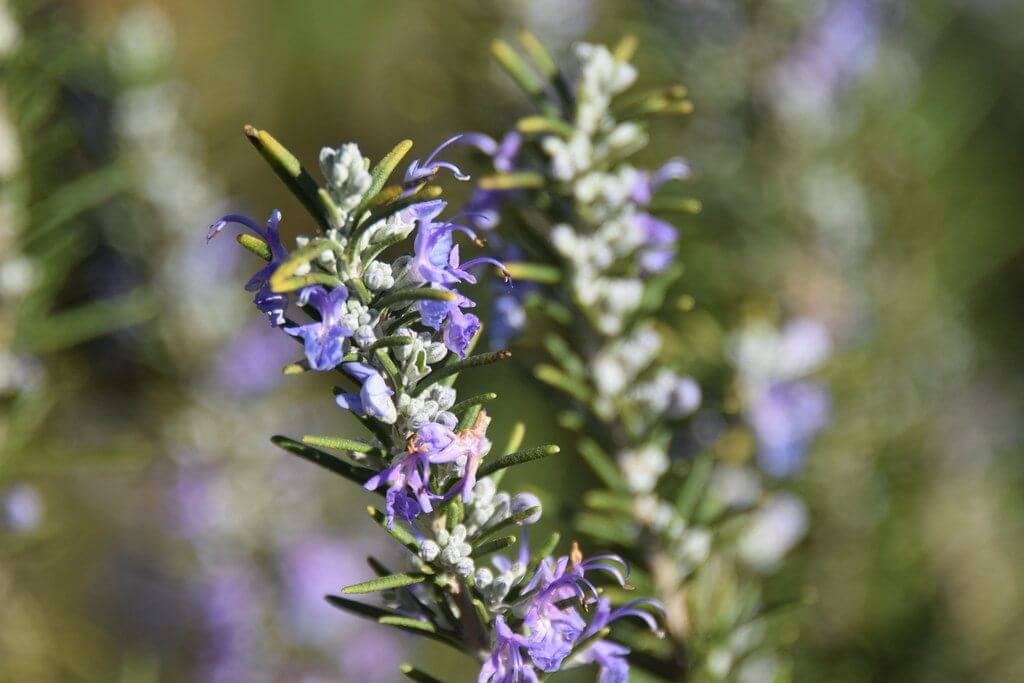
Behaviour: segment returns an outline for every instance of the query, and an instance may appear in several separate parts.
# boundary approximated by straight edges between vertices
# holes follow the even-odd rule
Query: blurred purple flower
[[[749,419],[758,443],[758,461],[763,470],[773,476],[783,478],[790,477],[802,470],[810,442],[828,422],[831,410],[829,394],[823,385],[817,382],[805,380],[772,383],[754,399],[749,411]]]
[[[217,383],[223,388],[237,395],[249,395],[263,392],[277,385],[281,377],[280,368],[292,359],[294,344],[282,337],[274,330],[263,325],[248,327],[225,348],[218,353],[216,364]]]
[[[27,533],[33,531],[41,524],[44,514],[44,502],[36,487],[26,484],[19,484],[8,490],[3,497],[3,504],[4,520],[7,527],[18,533]]]
[[[688,161],[681,157],[673,157],[652,173],[648,171],[639,171],[632,189],[632,200],[642,206],[646,206],[652,201],[653,195],[662,185],[671,180],[684,180],[690,177],[692,172]]]
[[[476,148],[491,158],[495,170],[502,173],[513,172],[522,141],[522,135],[515,131],[506,134],[499,142],[488,136],[480,133],[465,134],[462,138],[462,143]],[[511,190],[489,190],[476,188],[463,209],[475,227],[482,229],[494,229],[500,221],[500,205],[516,193]]]
[[[643,239],[638,253],[640,266],[642,271],[649,274],[662,272],[671,264],[676,252],[677,232],[674,226],[645,212],[638,212],[633,217],[634,228],[640,232]]]
[[[789,59],[782,63],[776,76],[778,107],[787,113],[806,113],[827,117],[835,105],[834,101],[840,91],[848,86],[874,63],[877,50],[880,19],[880,8],[877,0],[835,0],[827,4],[800,47]]]
[[[240,563],[227,565],[216,570],[202,589],[202,600],[205,616],[211,635],[206,642],[209,649],[200,654],[205,674],[202,679],[216,683],[229,683],[240,680],[245,680],[251,675],[253,666],[260,664],[262,647],[260,633],[263,616],[261,607],[262,603],[258,577],[251,568]]]
[[[339,322],[344,312],[344,304],[348,296],[347,290],[342,284],[329,291],[321,286],[317,285],[303,288],[298,299],[300,305],[313,305],[320,314],[320,321],[300,326],[283,328],[286,333],[303,339],[306,358],[311,369],[322,371],[332,370],[340,363],[344,353],[344,339],[352,335],[353,331]]]

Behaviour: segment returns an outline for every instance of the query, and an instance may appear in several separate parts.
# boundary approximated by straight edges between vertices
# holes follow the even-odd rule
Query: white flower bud
[[[376,335],[372,327],[368,325],[361,325],[354,331],[353,338],[356,344],[361,347],[365,347],[370,345],[376,341]]]
[[[472,575],[474,573],[475,565],[473,559],[466,557],[459,561],[455,567],[455,572],[459,575],[465,577]]]
[[[458,425],[458,418],[453,413],[446,411],[442,411],[435,414],[434,421],[452,430],[454,430]]]
[[[512,498],[511,505],[511,510],[512,514],[516,514],[520,512],[534,507],[538,508],[535,512],[523,520],[520,524],[533,524],[540,520],[542,513],[541,506],[541,502],[536,495],[526,492],[522,492],[517,494]]]
[[[320,153],[320,167],[327,180],[328,191],[338,208],[346,212],[356,207],[373,180],[367,169],[365,160],[357,145],[353,143],[346,143],[337,148],[323,147]]]
[[[422,559],[427,562],[432,562],[437,558],[441,550],[439,545],[434,541],[428,539],[421,541],[419,548],[419,554]]]
[[[477,588],[485,588],[493,582],[494,578],[491,570],[485,567],[476,569],[474,577],[474,582]]]
[[[370,291],[379,291],[386,290],[394,286],[395,282],[391,267],[387,264],[375,261],[368,265],[362,279]]]
[[[427,358],[427,362],[431,364],[439,362],[445,358],[448,352],[447,348],[443,342],[434,342],[426,345]]]
[[[668,469],[669,463],[668,457],[664,450],[652,445],[646,445],[638,448],[625,450],[619,456],[620,465],[627,483],[631,490],[636,493],[647,493],[653,490],[659,477]]]

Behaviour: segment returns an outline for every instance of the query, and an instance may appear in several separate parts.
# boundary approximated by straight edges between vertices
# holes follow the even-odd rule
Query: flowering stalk
[[[576,77],[571,82],[534,37],[524,32],[519,39],[529,61],[504,42],[496,42],[493,55],[538,106],[539,114],[524,117],[500,140],[478,134],[464,139],[490,159],[494,174],[481,178],[467,210],[480,228],[508,227],[510,261],[506,268],[516,278],[534,281],[541,295],[501,295],[495,309],[507,313],[503,328],[510,334],[523,327],[530,309],[545,318],[542,342],[552,361],[535,367],[535,377],[571,398],[573,409],[564,415],[563,424],[581,433],[576,449],[606,487],[586,494],[577,529],[638,563],[635,583],[654,590],[667,607],[668,640],[658,642],[639,632],[629,643],[646,654],[643,666],[668,681],[735,676],[743,660],[771,654],[758,578],[738,561],[734,540],[759,501],[732,502],[715,491],[719,468],[709,450],[673,465],[669,448],[680,441],[685,419],[700,407],[702,391],[695,380],[681,372],[667,322],[675,311],[693,306],[691,297],[667,295],[677,286],[683,269],[676,259],[678,234],[664,215],[697,213],[700,203],[671,189],[669,182],[687,180],[691,171],[686,159],[673,158],[652,172],[635,167],[628,160],[649,143],[644,121],[650,115],[684,115],[693,109],[681,85],[633,95],[627,92],[637,78],[630,60],[637,42],[629,36],[613,49],[589,44],[576,45]]]
[[[442,172],[466,179],[459,169],[437,157],[459,137],[448,140],[425,159],[411,162],[400,182],[387,184],[412,144],[405,140],[372,168],[354,143],[322,149],[319,163],[327,184],[323,186],[268,133],[248,126],[246,135],[315,218],[322,231],[297,240],[299,248],[288,252],[280,235],[281,213],[274,211],[264,226],[241,215],[227,215],[209,228],[210,239],[230,225],[240,225],[239,243],[267,263],[245,284],[269,322],[302,343],[305,358],[284,368],[286,373],[331,372],[344,386],[334,391],[337,405],[353,413],[372,435],[369,439],[336,436],[272,437],[276,445],[384,497],[367,511],[382,529],[410,552],[410,568],[395,573],[370,557],[376,577],[347,587],[327,600],[338,608],[448,645],[480,661],[479,681],[537,681],[545,672],[596,662],[604,680],[625,680],[627,647],[607,639],[609,623],[629,615],[656,629],[651,613],[661,610],[653,601],[637,600],[615,607],[592,582],[602,574],[625,588],[625,563],[615,554],[584,558],[576,545],[568,556],[552,557],[558,534],[531,552],[525,530],[541,517],[540,501],[530,493],[510,494],[498,488],[505,469],[560,452],[553,444],[521,450],[524,428],[520,423],[501,453],[494,453],[487,432],[491,419],[483,404],[497,397],[492,392],[459,401],[454,384],[460,372],[508,359],[508,351],[472,354],[482,328],[471,299],[458,288],[475,283],[477,266],[492,267],[507,277],[505,265],[485,256],[462,261],[457,234],[482,245],[472,228],[439,218],[447,206],[435,181]],[[385,251],[415,235],[413,253],[385,259]],[[385,606],[356,601],[347,596],[383,592]],[[402,670],[412,680],[433,680],[409,665]],[[291,315],[304,315],[309,322],[294,322]],[[511,560],[495,553],[513,549]]]

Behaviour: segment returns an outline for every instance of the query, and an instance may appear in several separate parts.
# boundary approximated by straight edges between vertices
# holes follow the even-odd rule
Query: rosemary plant
[[[686,432],[686,419],[702,405],[700,385],[683,371],[671,320],[693,307],[693,298],[680,293],[681,265],[676,258],[678,233],[665,216],[698,213],[701,202],[668,186],[691,176],[690,166],[684,158],[673,158],[652,172],[636,167],[629,160],[648,145],[647,118],[658,115],[687,115],[693,109],[684,86],[676,85],[631,94],[637,71],[630,61],[638,43],[629,36],[613,48],[579,43],[571,72],[563,71],[534,36],[522,32],[519,51],[503,41],[494,42],[493,56],[538,108],[500,139],[477,133],[464,139],[489,159],[492,173],[480,179],[468,210],[479,228],[498,230],[507,238],[508,272],[535,285],[499,296],[494,309],[506,315],[501,326],[508,336],[532,320],[531,338],[540,339],[551,361],[535,365],[535,376],[571,400],[562,424],[579,432],[576,450],[604,485],[586,494],[576,519],[578,530],[636,563],[635,583],[654,592],[667,608],[667,639],[660,642],[639,631],[623,635],[640,655],[634,661],[665,680],[717,680],[752,675],[754,680],[783,680],[789,669],[774,651],[774,632],[764,626],[774,613],[763,601],[760,576],[736,548],[761,504],[769,500],[755,475],[753,496],[737,496],[726,486],[730,472],[716,462],[713,444],[673,460]]]
[[[485,406],[496,399],[495,392],[460,399],[454,384],[461,373],[508,359],[508,351],[473,354],[482,326],[461,286],[477,282],[470,270],[480,266],[508,270],[489,256],[462,261],[456,235],[482,245],[472,228],[439,218],[447,206],[435,181],[442,171],[467,180],[457,167],[438,158],[455,136],[424,159],[411,161],[399,182],[387,184],[412,145],[404,140],[373,167],[354,143],[322,148],[319,163],[326,181],[323,187],[270,133],[247,126],[246,135],[315,219],[320,231],[297,239],[298,249],[286,250],[279,232],[281,213],[274,211],[264,226],[240,215],[228,215],[211,225],[209,239],[234,223],[243,228],[237,242],[266,262],[245,286],[270,323],[303,344],[304,358],[287,366],[284,373],[329,372],[339,380],[334,402],[356,416],[370,434],[365,438],[328,435],[272,438],[277,446],[383,497],[382,503],[368,507],[370,517],[409,553],[410,568],[389,569],[371,556],[368,563],[377,575],[327,598],[338,609],[451,646],[480,662],[479,681],[537,681],[544,674],[577,665],[597,663],[603,681],[626,680],[628,648],[608,638],[611,621],[631,615],[657,631],[653,613],[662,609],[654,600],[638,599],[616,606],[591,582],[598,573],[625,587],[625,562],[614,554],[584,557],[575,543],[568,555],[553,557],[558,533],[530,551],[525,530],[542,516],[539,499],[528,493],[511,494],[498,488],[506,469],[560,452],[554,444],[521,448],[526,427],[518,423],[505,447],[494,453],[487,432],[491,419]],[[413,253],[391,258],[385,255],[414,235]],[[413,681],[436,680],[407,665],[401,671]],[[380,592],[383,605],[352,598]]]

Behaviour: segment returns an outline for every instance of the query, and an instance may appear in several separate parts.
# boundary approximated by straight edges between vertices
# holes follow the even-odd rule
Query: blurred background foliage
[[[770,579],[779,595],[805,592],[798,628],[788,635],[798,681],[1024,681],[1024,466],[1021,431],[1024,318],[1024,5],[1010,0],[862,0],[469,2],[168,1],[164,2],[5,0],[0,6],[1,354],[3,363],[0,478],[0,681],[389,680],[411,646],[322,606],[319,596],[366,572],[358,559],[377,544],[349,491],[276,454],[265,438],[281,431],[338,431],[339,411],[277,373],[294,353],[264,329],[230,270],[243,259],[229,243],[204,246],[205,227],[226,208],[258,216],[281,207],[286,232],[307,228],[304,216],[240,136],[243,122],[265,127],[307,161],[324,145],[355,139],[372,158],[409,136],[424,150],[456,131],[507,129],[527,108],[489,58],[489,41],[530,27],[559,55],[575,40],[613,41],[628,31],[639,35],[640,83],[685,82],[697,109],[686,121],[658,123],[656,158],[682,152],[698,172],[691,190],[704,201],[704,214],[681,225],[685,284],[696,305],[678,320],[678,348],[728,408],[736,391],[727,352],[732,335],[751,321],[814,317],[829,326],[835,353],[820,375],[832,392],[832,421],[816,441],[796,486],[810,509],[811,531],[791,562]],[[508,367],[494,432],[500,442],[514,419],[527,419],[541,441],[559,438],[542,389]],[[543,496],[559,482],[584,482],[585,469],[570,457],[548,461],[519,483]],[[752,439],[740,430],[718,444],[719,457],[737,463],[752,457]],[[467,677],[451,662],[452,680]]]

